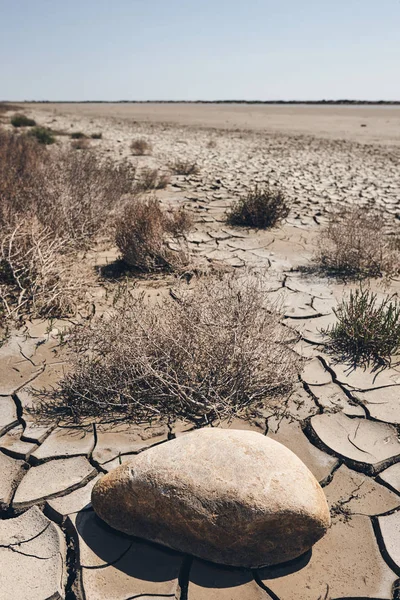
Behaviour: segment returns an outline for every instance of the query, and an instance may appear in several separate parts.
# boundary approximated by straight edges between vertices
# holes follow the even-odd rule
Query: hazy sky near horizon
[[[66,0],[0,0],[0,100],[138,100],[255,99],[266,100],[289,99],[375,99],[400,100],[400,0]]]

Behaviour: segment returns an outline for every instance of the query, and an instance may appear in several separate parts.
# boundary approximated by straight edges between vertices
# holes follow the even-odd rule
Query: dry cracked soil
[[[332,309],[350,285],[303,272],[301,268],[310,264],[314,239],[337,205],[364,204],[373,199],[383,208],[394,228],[400,215],[400,148],[383,144],[370,145],[348,140],[241,130],[234,131],[148,122],[140,123],[108,114],[87,116],[76,107],[59,106],[32,107],[30,112],[40,123],[61,129],[103,133],[103,139],[91,142],[98,152],[164,170],[175,158],[198,162],[200,173],[190,176],[172,176],[169,186],[157,194],[165,205],[185,206],[194,215],[195,227],[188,240],[194,254],[204,261],[264,270],[270,297],[282,306],[284,324],[301,335],[295,349],[306,361],[295,390],[278,416],[266,410],[262,422],[234,420],[219,426],[254,429],[286,445],[302,459],[324,488],[332,514],[332,527],[308,554],[289,564],[252,571],[225,568],[123,535],[105,526],[95,515],[90,504],[91,490],[99,477],[129,457],[188,430],[186,423],[176,423],[172,429],[129,425],[108,426],[87,422],[83,426],[62,427],[35,420],[29,411],[32,401],[30,386],[53,385],[63,374],[64,364],[57,334],[68,326],[68,322],[29,321],[0,348],[0,596],[2,600],[119,600],[175,598],[179,600],[399,600],[400,592],[400,367],[394,365],[378,372],[337,363],[327,351],[323,329],[336,320]],[[267,180],[283,187],[291,203],[291,214],[279,228],[262,232],[227,227],[223,213],[233,200],[256,183]],[[151,157],[131,157],[129,142],[139,136],[150,138],[155,149]],[[113,249],[91,254],[92,264],[104,264],[116,257]],[[391,281],[390,292],[400,293],[400,281]]]

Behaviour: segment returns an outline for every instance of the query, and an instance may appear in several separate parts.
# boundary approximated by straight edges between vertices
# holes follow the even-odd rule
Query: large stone
[[[105,476],[95,486],[92,493],[92,504],[98,515],[111,526],[123,532],[163,544],[174,549],[216,562],[229,565],[250,567],[287,561],[302,554],[324,535],[330,523],[329,511],[324,494],[315,478],[297,456],[282,445],[255,432],[208,428],[190,433],[144,452]]]

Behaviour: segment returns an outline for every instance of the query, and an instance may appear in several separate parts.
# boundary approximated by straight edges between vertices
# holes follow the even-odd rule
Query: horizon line
[[[396,105],[400,104],[400,100],[363,100],[341,99],[335,100],[331,99],[309,100],[251,100],[229,99],[203,100],[107,100],[28,100],[0,100],[0,102],[11,104],[13,103],[22,104],[30,104],[34,103],[41,104],[51,103],[55,104],[106,103],[118,103],[144,104],[148,103],[161,104],[325,104],[338,105],[342,104],[363,105]]]

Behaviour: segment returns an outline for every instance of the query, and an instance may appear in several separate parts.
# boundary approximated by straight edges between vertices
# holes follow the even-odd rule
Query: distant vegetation
[[[46,145],[50,145],[55,143],[55,134],[51,129],[37,126],[30,129],[28,136],[29,135],[33,137],[41,144]]]
[[[15,127],[17,128],[22,127],[28,127],[35,126],[36,124],[35,120],[32,119],[23,114],[15,114],[11,119],[11,124]]]
[[[172,163],[170,167],[173,173],[177,175],[186,175],[184,176],[197,175],[200,171],[200,170],[197,164],[193,162],[186,160],[177,160]]]
[[[148,155],[152,153],[152,146],[146,139],[142,138],[138,138],[138,139],[132,141],[130,148],[133,154],[136,155]]]
[[[79,132],[72,132],[70,135],[71,138],[77,140],[82,139],[87,137],[83,132],[77,131]]]

